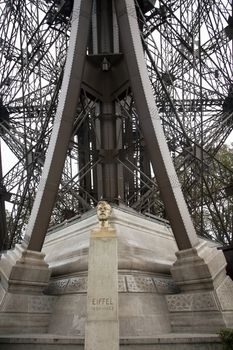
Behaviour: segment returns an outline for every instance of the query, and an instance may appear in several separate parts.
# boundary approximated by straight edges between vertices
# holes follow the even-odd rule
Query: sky
[[[1,138],[1,144],[2,160],[3,172],[3,176],[15,165],[18,160],[5,143]]]

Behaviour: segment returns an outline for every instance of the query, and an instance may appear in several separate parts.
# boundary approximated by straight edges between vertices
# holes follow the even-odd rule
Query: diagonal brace
[[[121,42],[121,46],[126,62],[128,69],[130,82],[134,97],[142,132],[147,145],[149,154],[167,214],[169,218],[178,247],[181,250],[190,248],[195,246],[199,243],[180,185],[174,166],[172,162],[156,105],[151,84],[149,79],[144,57],[137,17],[134,0],[116,0],[115,3]]]

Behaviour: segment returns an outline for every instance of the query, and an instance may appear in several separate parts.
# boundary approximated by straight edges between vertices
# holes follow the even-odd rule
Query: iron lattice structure
[[[232,3],[228,0],[213,0],[166,1],[136,0],[137,13],[148,72],[154,91],[154,96],[162,122],[168,144],[197,233],[227,243],[232,242],[233,230],[232,215],[233,173],[216,158],[219,150],[232,131],[233,121],[233,83],[232,78],[233,56],[233,28]],[[9,247],[20,239],[30,213],[38,185],[53,124],[63,73],[70,33],[70,17],[73,5],[71,0],[11,0],[0,3],[0,95],[0,136],[19,160],[16,165],[3,177],[0,170],[1,182],[0,192],[1,200],[1,235],[4,248]],[[51,220],[51,226],[75,215],[84,213],[93,207],[102,196],[111,201],[122,202],[143,214],[167,219],[141,131],[131,91],[124,87],[115,102],[112,111],[105,110],[100,103],[99,92],[93,93],[87,85],[83,85],[55,207]],[[92,22],[87,55],[91,61],[96,42],[95,33],[99,25],[98,20],[101,16],[101,0],[93,11],[98,14]],[[8,224],[8,234],[5,233],[4,200],[9,200],[13,205]],[[107,71],[110,64],[115,64],[109,56],[104,57],[104,46],[98,64]],[[108,142],[103,138],[103,127],[108,135]],[[114,114],[114,118],[108,118],[108,114]],[[113,144],[109,147],[109,138]],[[108,179],[104,184],[103,177]]]

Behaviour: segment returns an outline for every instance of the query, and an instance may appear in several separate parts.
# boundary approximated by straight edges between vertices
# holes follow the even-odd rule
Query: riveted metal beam
[[[74,118],[79,97],[83,73],[87,44],[92,5],[92,0],[75,0],[73,9],[71,33],[70,40],[61,91],[52,133],[49,145],[42,175],[34,204],[28,225],[23,245],[30,250],[40,251],[42,247],[53,207],[57,194],[59,184],[72,130]]]
[[[154,98],[151,84],[149,78],[144,58],[137,17],[134,0],[117,0],[115,3],[120,33],[121,47],[126,60],[129,73],[129,78],[135,101],[139,119],[144,138],[146,140],[149,154],[155,175],[157,179],[160,190],[173,231],[179,249],[188,249],[198,244],[198,239],[181,190],[180,184],[173,165],[160,120]]]

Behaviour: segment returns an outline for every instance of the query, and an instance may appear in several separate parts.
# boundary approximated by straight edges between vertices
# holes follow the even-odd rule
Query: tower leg
[[[49,310],[48,301],[49,297],[42,294],[42,290],[47,284],[50,274],[48,266],[44,260],[44,255],[40,252],[44,241],[58,189],[73,125],[73,121],[75,114],[80,92],[83,71],[86,54],[89,26],[92,4],[92,0],[74,0],[70,41],[64,73],[64,77],[52,133],[43,170],[42,175],[23,244],[17,247],[3,256],[0,262],[1,281],[0,292],[0,312],[3,323],[0,323],[0,333],[8,332],[9,328],[11,332],[28,331],[46,331],[47,321]],[[39,317],[37,307],[33,303],[40,299],[45,311],[42,318]]]
[[[120,34],[121,44],[122,49],[128,68],[130,84],[132,89],[138,114],[140,125],[142,130],[154,171],[165,207],[179,249],[188,249],[198,245],[198,239],[182,193],[181,187],[172,162],[156,106],[152,88],[147,71],[141,40],[134,0],[117,0],[115,3]]]
[[[28,225],[24,242],[24,246],[31,250],[40,251],[42,247],[55,201],[69,144],[75,115],[80,93],[88,40],[89,25],[91,16],[92,0],[75,0],[74,2],[70,40],[61,90],[52,132],[42,175]]]
[[[181,325],[189,331],[195,326],[208,325],[208,331],[217,331],[224,325],[233,326],[233,298],[224,297],[227,286],[233,296],[233,282],[226,276],[225,267],[226,262],[222,252],[208,247],[206,243],[200,243],[195,231],[170,155],[155,102],[152,87],[149,79],[144,57],[134,0],[116,0],[115,5],[120,33],[121,45],[128,69],[130,82],[133,93],[141,127],[158,184],[179,250],[176,261],[172,269],[172,275],[181,289],[181,295],[168,297],[168,304],[172,314],[174,305],[173,300],[177,299],[177,308],[173,314],[172,323],[175,330],[183,331]],[[198,305],[198,294],[203,301],[202,305]],[[186,300],[191,301],[186,308]],[[189,294],[195,289],[195,294]],[[206,320],[211,316],[211,321]]]

